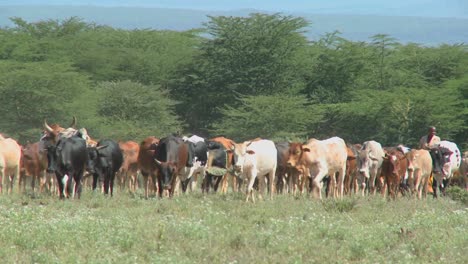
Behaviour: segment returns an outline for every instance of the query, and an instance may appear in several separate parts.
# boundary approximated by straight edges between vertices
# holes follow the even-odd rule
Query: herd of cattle
[[[2,192],[11,192],[16,178],[20,192],[25,190],[26,179],[30,179],[33,191],[38,180],[41,192],[47,191],[58,194],[60,198],[69,197],[80,197],[82,187],[92,175],[92,190],[100,186],[105,194],[112,193],[116,175],[121,188],[127,186],[133,193],[137,189],[140,175],[145,198],[151,195],[172,196],[180,191],[193,190],[198,186],[197,179],[202,179],[201,187],[204,192],[214,191],[227,192],[229,184],[234,192],[246,188],[246,200],[255,201],[256,192],[261,197],[267,191],[272,199],[274,193],[290,193],[294,195],[308,191],[318,199],[323,195],[334,197],[358,193],[363,195],[379,193],[394,198],[400,195],[415,195],[419,198],[427,194],[428,188],[433,188],[432,192],[436,196],[439,188],[444,194],[445,188],[456,175],[467,189],[468,163],[468,152],[462,155],[456,144],[448,141],[442,141],[438,147],[430,150],[418,149],[409,149],[401,145],[394,147],[383,147],[377,141],[367,141],[362,144],[346,144],[343,139],[336,137],[323,140],[311,139],[306,142],[279,142],[258,138],[240,143],[224,137],[207,139],[197,136],[183,137],[173,134],[164,138],[148,137],[139,144],[133,141],[119,142],[107,139],[97,142],[91,139],[85,129],[76,129],[76,117],[68,129],[57,124],[49,125],[44,121],[44,134],[38,142],[21,146],[13,139],[0,136],[0,172]],[[428,182],[432,175],[434,180],[432,187]]]

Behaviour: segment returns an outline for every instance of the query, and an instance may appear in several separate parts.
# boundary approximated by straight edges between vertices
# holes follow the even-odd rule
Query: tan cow
[[[410,187],[413,193],[417,193],[419,199],[423,198],[422,197],[422,193],[424,192],[424,197],[428,196],[427,195],[427,183],[431,174],[432,170],[432,160],[429,151],[422,149],[418,150],[414,149],[406,153],[406,157],[408,162],[408,176],[410,184]]]
[[[325,140],[309,139],[307,143],[303,145],[293,145],[296,147],[290,149],[290,157],[287,165],[293,166],[299,169],[303,165],[307,168],[311,177],[314,197],[322,199],[321,191],[322,187],[322,181],[325,176],[329,175],[331,179],[331,194],[335,197],[343,197],[343,182],[346,169],[347,153],[347,149],[344,140],[338,137],[333,137]]]
[[[13,139],[4,137],[0,133],[0,180],[1,178],[0,192],[3,192],[3,187],[7,188],[8,193],[11,193],[13,188],[13,183],[16,178],[19,182],[21,160],[22,150],[19,144]]]

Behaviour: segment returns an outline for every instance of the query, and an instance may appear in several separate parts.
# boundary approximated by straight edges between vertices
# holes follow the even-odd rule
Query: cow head
[[[67,135],[74,133],[72,132],[76,132],[76,117],[73,117],[72,123],[71,123],[69,128],[67,129],[64,128],[57,124],[48,125],[45,119],[43,125],[44,129],[44,133],[42,137],[41,136],[41,140],[48,140],[55,144],[57,143],[61,135],[67,134],[64,136],[69,136]]]
[[[156,164],[159,169],[162,187],[166,190],[168,190],[171,188],[172,180],[176,177],[177,169],[177,165],[171,162],[165,162],[154,159]]]
[[[386,172],[396,176],[400,175],[400,168],[403,164],[401,163],[406,159],[408,159],[406,157],[401,151],[397,150],[391,150],[389,151],[385,151],[385,155],[383,158],[383,162],[382,166],[386,171]]]
[[[233,160],[234,168],[235,172],[240,173],[242,173],[245,165],[246,165],[246,159],[248,159],[250,155],[251,155],[255,154],[253,150],[248,150],[248,146],[253,142],[248,141],[238,144],[234,144],[236,145],[232,146],[231,149],[227,151],[233,153]]]
[[[49,173],[54,173],[57,167],[56,165],[57,163],[56,158],[57,160],[57,149],[56,145],[52,144],[48,144],[44,146],[44,148],[47,152],[47,162],[48,160],[47,171]]]
[[[362,175],[367,178],[370,178],[370,168],[374,165],[373,163],[378,161],[378,158],[373,155],[371,151],[367,150],[361,150],[359,154],[359,173]]]
[[[107,160],[100,152],[100,150],[105,148],[109,145],[103,145],[105,146],[89,147],[87,148],[88,154],[88,159],[87,166],[86,170],[91,174],[96,174],[97,172],[100,176],[102,173],[102,169],[108,167]]]
[[[299,164],[303,154],[303,152],[311,151],[306,146],[301,143],[290,143],[289,154],[289,158],[287,162],[287,165],[291,167],[296,167],[301,164]]]
[[[416,150],[412,150],[406,153],[406,157],[408,161],[408,171],[410,172],[414,171],[415,167],[414,166],[416,161],[420,155],[419,154]]]
[[[453,153],[452,151],[446,148],[442,147],[437,147],[439,148],[434,148],[430,150],[431,157],[433,160],[433,170],[435,173],[442,174],[445,176],[449,175],[451,168],[450,157]]]

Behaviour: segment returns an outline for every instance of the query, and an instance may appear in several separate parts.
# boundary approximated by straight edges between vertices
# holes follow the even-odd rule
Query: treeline
[[[429,47],[417,44],[401,44],[389,35],[377,35],[370,37],[369,42],[355,42],[342,38],[339,32],[333,32],[313,41],[307,40],[303,31],[309,24],[304,18],[281,15],[252,14],[247,17],[213,17],[200,29],[181,32],[146,29],[125,30],[84,22],[75,16],[65,20],[45,20],[37,22],[27,22],[20,18],[11,18],[15,26],[0,29],[0,132],[16,138],[21,142],[37,141],[45,118],[50,123],[68,124],[73,116],[77,116],[80,127],[85,127],[94,138],[112,138],[120,140],[139,140],[150,135],[162,137],[171,132],[193,133],[208,137],[221,134],[239,141],[260,136],[275,140],[303,140],[309,137],[324,138],[337,135],[352,143],[373,139],[385,145],[405,144],[414,147],[429,125],[436,125],[441,138],[457,142],[462,149],[468,148],[468,54],[466,45],[444,45]]]

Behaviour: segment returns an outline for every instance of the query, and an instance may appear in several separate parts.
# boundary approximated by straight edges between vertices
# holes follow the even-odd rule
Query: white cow
[[[9,194],[11,193],[13,188],[13,181],[17,178],[19,182],[20,171],[20,163],[22,150],[18,143],[14,140],[10,138],[4,138],[0,133],[0,179],[1,183],[0,188],[0,192],[3,192],[3,188],[7,188]],[[18,188],[20,186],[18,181]]]
[[[435,166],[433,173],[433,176],[437,186],[434,191],[434,195],[437,196],[437,190],[439,186],[442,190],[442,192],[445,192],[445,188],[448,181],[459,168],[462,160],[461,153],[456,144],[452,142],[448,141],[441,141],[438,148],[434,150],[430,150],[433,152],[432,157],[436,157],[434,162]],[[445,179],[445,184],[443,183]]]
[[[260,195],[264,193],[265,189],[265,176],[268,175],[268,180],[270,192],[270,198],[273,199],[273,194],[275,178],[275,174],[277,166],[277,151],[273,141],[260,139],[259,140],[247,141],[240,144],[235,144],[235,146],[232,150],[234,151],[235,170],[240,173],[240,177],[247,181],[246,195],[247,193],[246,201],[249,201],[249,197],[251,197],[253,202],[255,202],[253,191],[253,186],[256,178],[258,178]]]
[[[361,190],[363,197],[365,193],[366,183],[366,178],[369,183],[369,193],[375,194],[375,184],[377,177],[379,177],[381,173],[383,158],[385,154],[382,147],[380,143],[372,140],[364,142],[361,149],[359,153],[359,162],[360,166],[359,171],[359,179],[361,183]]]
[[[313,186],[313,193],[316,198],[322,198],[321,190],[322,188],[322,181],[325,176],[329,175],[331,179],[331,187],[332,195],[336,197],[343,197],[343,188],[344,176],[346,171],[347,149],[344,140],[338,137],[333,137],[325,140],[310,139],[306,144],[291,144],[290,151],[290,157],[288,161],[288,165],[298,168],[305,166],[309,171]]]

